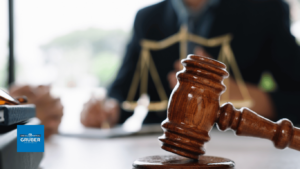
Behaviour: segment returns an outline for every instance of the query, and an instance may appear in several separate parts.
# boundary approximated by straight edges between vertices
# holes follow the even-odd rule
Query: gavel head
[[[222,63],[206,57],[193,55],[189,55],[186,59],[182,60],[183,70],[177,73],[177,84],[172,93],[169,100],[167,119],[162,122],[162,126],[164,133],[159,139],[162,143],[162,149],[187,157],[195,159],[198,159],[199,155],[203,155],[205,151],[203,147],[205,142],[210,141],[209,133],[218,117],[220,107],[219,102],[220,95],[224,92],[225,88],[223,83],[223,79],[228,76],[228,72],[226,70],[226,66]]]

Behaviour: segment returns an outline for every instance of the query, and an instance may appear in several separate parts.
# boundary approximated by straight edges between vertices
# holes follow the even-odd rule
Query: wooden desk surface
[[[158,155],[171,154],[159,148],[160,144],[157,138],[159,135],[155,135],[134,136],[108,139],[95,139],[67,137],[57,135],[53,137],[45,143],[45,156],[41,163],[40,167],[44,169],[65,169],[70,168],[74,169],[79,168],[86,168],[91,169],[95,168],[116,169],[131,169],[132,162],[136,159],[142,157],[154,155]],[[300,169],[300,152],[291,149],[279,150],[273,147],[273,143],[267,140],[255,138],[235,136],[232,131],[222,132],[214,129],[211,133],[211,141],[206,144],[206,154],[228,158],[236,162],[236,169]]]

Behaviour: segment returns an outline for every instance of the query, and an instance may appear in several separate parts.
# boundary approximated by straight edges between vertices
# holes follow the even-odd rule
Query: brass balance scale
[[[229,83],[229,78],[225,79],[224,82],[227,87],[226,92],[222,96],[220,102],[221,105],[227,102],[231,102],[236,108],[247,107],[251,108],[254,104],[244,81],[242,77],[237,64],[233,53],[230,44],[232,37],[230,34],[227,34],[210,39],[206,39],[202,37],[189,33],[186,26],[184,24],[178,33],[172,36],[160,41],[142,40],[140,45],[142,49],[140,55],[133,78],[128,94],[127,99],[122,104],[122,109],[129,111],[133,111],[137,105],[137,101],[134,101],[134,97],[137,91],[138,84],[140,83],[140,96],[145,93],[147,93],[148,81],[148,73],[149,71],[153,80],[161,101],[151,102],[148,106],[148,111],[163,111],[167,109],[168,101],[168,97],[164,89],[162,84],[154,62],[150,53],[150,50],[160,50],[168,47],[176,43],[180,42],[180,59],[186,58],[187,54],[187,44],[189,41],[203,46],[210,47],[216,47],[220,46],[221,48],[219,53],[218,60],[226,64],[227,66],[227,70],[231,69],[234,75],[238,88],[240,91],[243,98],[242,100],[230,100],[229,94],[231,89]]]

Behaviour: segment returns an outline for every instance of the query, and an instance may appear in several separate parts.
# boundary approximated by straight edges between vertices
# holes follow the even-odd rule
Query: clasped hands
[[[56,134],[58,131],[58,127],[61,121],[61,119],[63,115],[63,107],[59,98],[54,98],[50,93],[50,86],[44,86],[42,85],[37,87],[26,85],[24,86],[13,86],[11,87],[9,92],[12,97],[26,96],[29,104],[35,104],[36,108],[36,116],[41,122],[44,126],[44,134],[45,138],[47,138],[53,134]]]

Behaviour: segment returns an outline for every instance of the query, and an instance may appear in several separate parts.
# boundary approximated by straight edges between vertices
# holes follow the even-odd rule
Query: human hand
[[[195,46],[194,53],[195,55],[206,56],[204,57],[212,58],[210,54],[209,54],[201,47],[197,46],[196,48]]]
[[[44,134],[45,138],[47,138],[53,134],[57,133],[60,122],[63,115],[63,107],[61,103],[59,98],[54,98],[50,93],[50,86],[39,86],[37,87],[26,85],[22,86],[12,86],[10,89],[10,95],[14,97],[25,95],[28,99],[28,104],[35,104],[36,108],[36,117],[40,119],[42,124],[44,125],[44,130],[45,130]]]
[[[254,101],[253,106],[249,107],[252,110],[256,112],[262,116],[267,118],[270,119],[274,119],[275,117],[275,110],[272,101],[270,97],[267,93],[263,91],[257,86],[252,84],[246,83],[246,87],[253,101]],[[229,90],[229,100],[242,100],[244,99],[236,81],[236,80],[229,76],[227,84],[225,84]],[[221,96],[221,101],[225,95],[228,94],[228,90],[226,91]]]
[[[88,102],[84,104],[83,110],[81,111],[81,115],[80,119],[82,124],[87,127],[105,128],[109,128],[113,126],[118,122],[120,111],[119,103],[114,99],[103,99],[97,98],[93,95]]]

